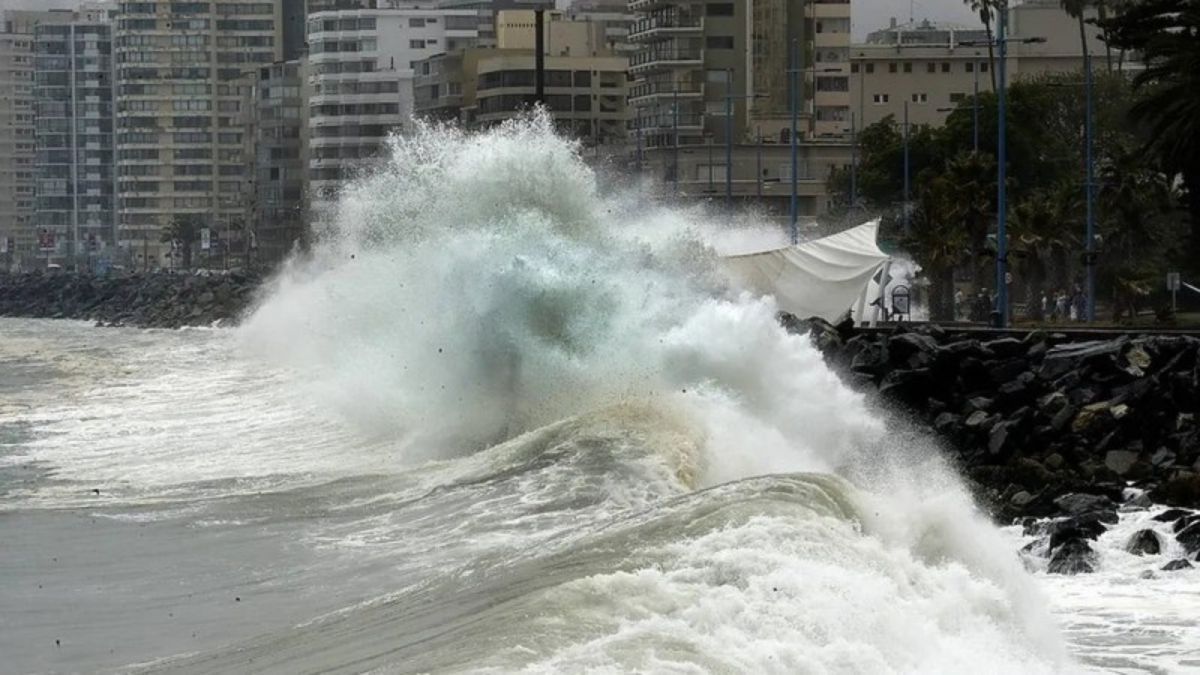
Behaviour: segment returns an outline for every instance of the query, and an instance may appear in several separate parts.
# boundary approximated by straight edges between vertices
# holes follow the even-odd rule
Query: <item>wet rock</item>
[[[1170,479],[1165,482],[1153,491],[1152,495],[1158,502],[1170,505],[1192,508],[1200,508],[1200,474],[1183,474]]]
[[[1188,569],[1192,569],[1193,565],[1186,559],[1177,559],[1169,562],[1161,568],[1161,571],[1174,571]]]
[[[1086,540],[1076,538],[1068,540],[1055,549],[1048,566],[1048,572],[1052,574],[1071,575],[1095,572],[1097,556]]]
[[[1173,523],[1190,515],[1191,515],[1191,512],[1184,509],[1176,508],[1171,508],[1151,518],[1156,522]]]
[[[1029,492],[1024,490],[1021,490],[1012,496],[1009,501],[1014,507],[1022,508],[1026,506],[1034,500],[1035,496]]]
[[[1190,555],[1200,550],[1200,522],[1195,522],[1176,534],[1176,539],[1179,544],[1183,546],[1184,550]]]
[[[1131,554],[1140,556],[1147,555],[1158,555],[1161,551],[1161,544],[1156,533],[1152,530],[1148,529],[1143,529],[1133,535],[1126,545],[1125,550]]]
[[[1063,512],[1072,515],[1076,515],[1091,512],[1111,511],[1115,513],[1116,507],[1114,502],[1106,496],[1102,495],[1075,493],[1060,496],[1053,503]]]
[[[1122,476],[1128,474],[1138,459],[1138,453],[1125,450],[1114,450],[1107,452],[1105,459],[1105,466],[1115,473]]]
[[[939,433],[945,435],[951,434],[961,426],[961,417],[947,412],[943,412],[936,417],[934,421],[934,429]]]

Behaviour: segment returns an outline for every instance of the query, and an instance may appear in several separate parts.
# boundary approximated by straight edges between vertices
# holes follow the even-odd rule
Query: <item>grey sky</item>
[[[917,20],[926,19],[959,23],[973,26],[978,24],[978,20],[966,7],[962,0],[853,0],[853,31],[856,39],[861,39],[869,32],[886,26],[893,16],[900,22],[906,22],[910,14]],[[71,7],[77,4],[77,0],[0,0],[0,9],[46,9]]]

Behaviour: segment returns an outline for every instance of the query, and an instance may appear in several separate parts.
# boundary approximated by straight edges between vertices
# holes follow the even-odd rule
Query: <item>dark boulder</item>
[[[1077,515],[1090,512],[1106,512],[1110,511],[1115,513],[1116,505],[1110,498],[1104,495],[1073,493],[1064,495],[1054,500],[1054,504],[1063,512],[1069,515]]]
[[[1161,544],[1157,535],[1152,529],[1143,529],[1133,535],[1126,545],[1125,550],[1134,555],[1142,556],[1145,555],[1158,555],[1161,551]]]
[[[1071,575],[1094,572],[1096,568],[1097,556],[1085,539],[1075,538],[1067,541],[1055,548],[1048,566],[1048,572],[1054,574]]]
[[[1169,562],[1161,568],[1161,571],[1174,571],[1186,569],[1191,569],[1193,566],[1187,559],[1177,559]]]
[[[1191,508],[1200,508],[1200,474],[1193,474],[1189,473],[1177,476],[1163,483],[1152,492],[1152,496],[1157,502],[1169,505]]]
[[[1185,551],[1190,555],[1200,550],[1200,522],[1195,522],[1176,534],[1176,540],[1183,546]]]
[[[1178,508],[1170,508],[1155,516],[1152,519],[1158,522],[1173,523],[1192,514],[1190,511]]]

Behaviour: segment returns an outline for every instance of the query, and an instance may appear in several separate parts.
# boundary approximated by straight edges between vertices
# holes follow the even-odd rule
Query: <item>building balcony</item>
[[[641,12],[674,5],[679,3],[668,0],[630,0],[627,7],[629,12]]]
[[[680,49],[673,49],[645,50],[632,54],[630,60],[630,71],[635,73],[664,68],[677,68],[682,67],[693,68],[703,66],[703,49],[678,48]]]
[[[680,16],[664,15],[662,16],[649,16],[635,20],[631,23],[627,39],[631,42],[649,41],[657,39],[663,39],[679,35],[700,35],[703,31],[703,18],[698,16]]]
[[[693,99],[703,97],[704,91],[702,85],[682,83],[677,84],[672,83],[638,82],[630,86],[627,98],[630,105],[647,102],[657,98],[678,99]]]

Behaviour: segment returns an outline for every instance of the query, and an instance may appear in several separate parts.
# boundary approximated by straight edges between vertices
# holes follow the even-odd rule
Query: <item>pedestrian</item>
[[[955,290],[953,298],[953,316],[956,321],[961,321],[963,317],[963,307],[964,295],[960,287]]]
[[[1069,320],[1069,300],[1065,290],[1059,289],[1056,301],[1056,307],[1058,316],[1063,320]]]
[[[1084,295],[1081,288],[1077,284],[1073,299],[1074,311],[1077,321],[1082,322],[1086,320],[1086,304]]]

